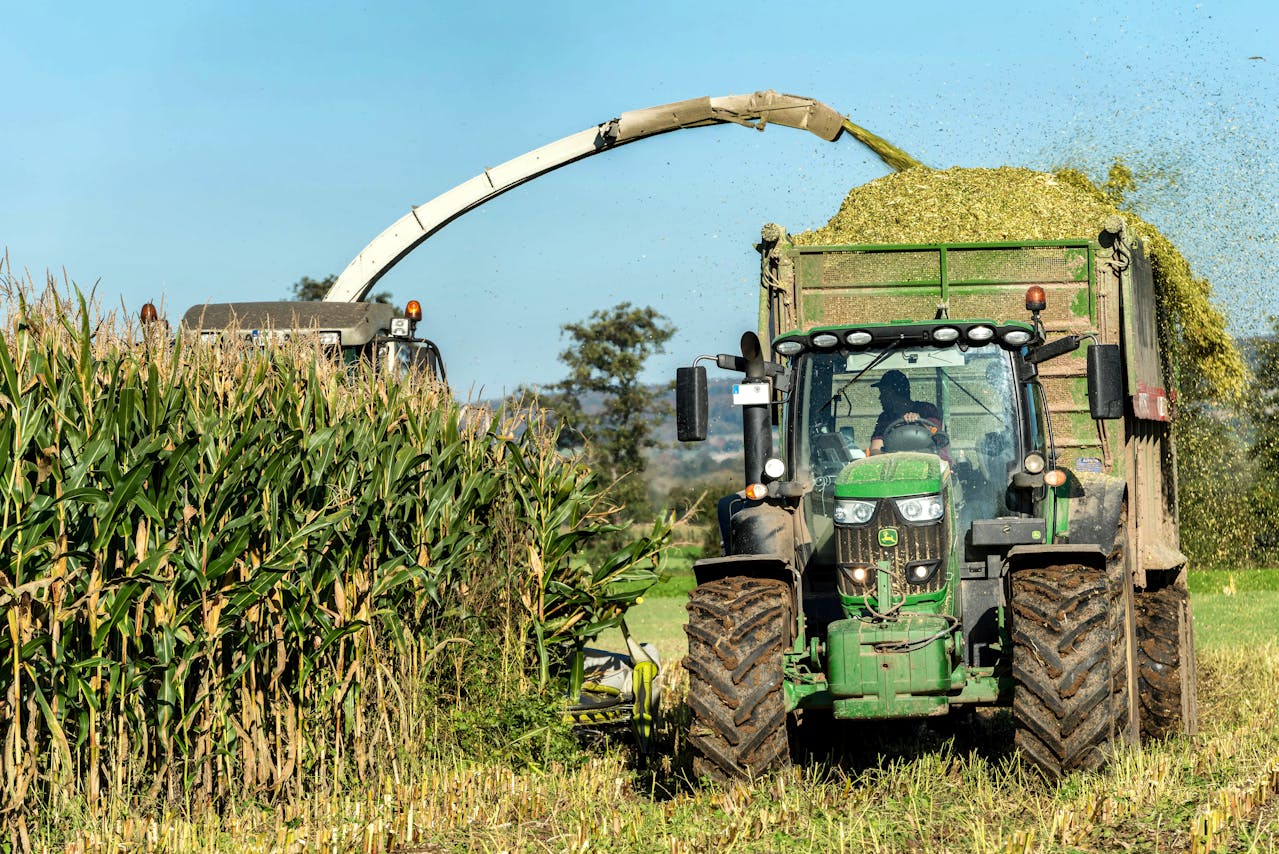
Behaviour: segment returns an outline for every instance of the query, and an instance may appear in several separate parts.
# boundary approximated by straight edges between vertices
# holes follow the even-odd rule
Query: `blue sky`
[[[204,301],[285,298],[297,278],[338,272],[371,238],[412,207],[497,163],[626,111],[693,97],[774,89],[821,99],[932,166],[1078,165],[1098,174],[1116,154],[1151,177],[1139,199],[1143,214],[1179,244],[1198,271],[1212,279],[1238,331],[1259,329],[1279,284],[1279,14],[1263,2],[990,4],[964,12],[954,4],[769,3],[509,4],[372,3],[331,9],[308,3],[7,4],[0,20],[0,241],[17,271],[65,273],[111,308],[161,300],[171,318]],[[850,188],[886,173],[875,158],[847,137],[834,145],[780,126],[764,133],[726,126],[676,133],[591,158],[533,182],[462,218],[420,247],[379,284],[400,302],[416,296],[426,307],[425,331],[442,346],[457,393],[492,396],[520,384],[559,379],[560,325],[624,300],[656,306],[680,329],[648,374],[658,380],[699,353],[730,351],[754,319],[758,229],[773,220],[795,232],[825,223]]]

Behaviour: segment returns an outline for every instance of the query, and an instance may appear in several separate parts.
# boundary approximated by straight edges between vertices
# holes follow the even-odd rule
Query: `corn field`
[[[500,415],[467,413],[424,376],[389,377],[333,363],[306,340],[267,350],[246,345],[208,346],[119,323],[71,288],[35,287],[1,271],[7,309],[0,352],[0,601],[7,622],[0,637],[0,804],[6,827],[71,783],[92,802],[100,797],[209,798],[296,789],[317,776],[363,775],[391,760],[404,737],[429,739],[430,709],[402,683],[405,671],[437,685],[466,679],[467,652],[488,645],[507,657],[512,685],[545,689],[563,646],[606,628],[657,576],[666,523],[592,566],[581,555],[581,547],[608,530],[604,487],[537,428],[514,435]]]

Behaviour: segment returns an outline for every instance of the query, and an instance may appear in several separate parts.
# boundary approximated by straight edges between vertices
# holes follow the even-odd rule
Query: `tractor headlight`
[[[983,344],[991,340],[995,334],[995,330],[988,326],[982,325],[978,325],[969,328],[967,331],[967,337],[970,342],[979,344]]]
[[[958,329],[953,327],[940,327],[933,330],[932,337],[934,341],[945,343],[951,343],[955,341],[959,338],[960,333]]]
[[[785,340],[774,345],[774,349],[779,355],[786,356],[793,356],[798,354],[804,350],[804,345],[801,341],[795,340]]]
[[[941,561],[924,561],[922,562],[915,562],[908,564],[906,572],[907,582],[913,585],[923,585],[929,583],[933,578]]]
[[[876,566],[864,564],[840,564],[837,583],[840,593],[846,596],[864,596],[870,587],[876,583],[878,574]]]
[[[867,523],[873,518],[876,508],[876,502],[851,500],[836,500],[834,510],[834,520],[836,524],[859,525]]]
[[[1002,339],[1006,344],[1019,347],[1029,342],[1032,337],[1031,333],[1027,331],[1019,329],[1012,329],[1003,334]]]
[[[907,522],[923,522],[934,521],[943,517],[944,505],[939,494],[930,495],[918,496],[896,500],[898,511]]]

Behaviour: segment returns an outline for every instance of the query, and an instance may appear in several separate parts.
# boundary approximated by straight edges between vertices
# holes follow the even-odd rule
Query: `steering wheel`
[[[948,443],[948,439],[944,433],[935,430],[924,420],[908,421],[904,418],[898,418],[886,426],[883,433],[883,448],[884,452],[907,451],[914,451],[938,453],[938,448]]]

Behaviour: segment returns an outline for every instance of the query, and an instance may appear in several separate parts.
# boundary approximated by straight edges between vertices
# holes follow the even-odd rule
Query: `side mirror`
[[[704,441],[707,437],[708,423],[708,407],[707,376],[705,366],[677,367],[676,386],[676,407],[677,436],[680,442]]]
[[[1122,418],[1124,411],[1123,401],[1124,393],[1124,373],[1119,344],[1095,344],[1087,350],[1087,386],[1091,418],[1108,420]]]

